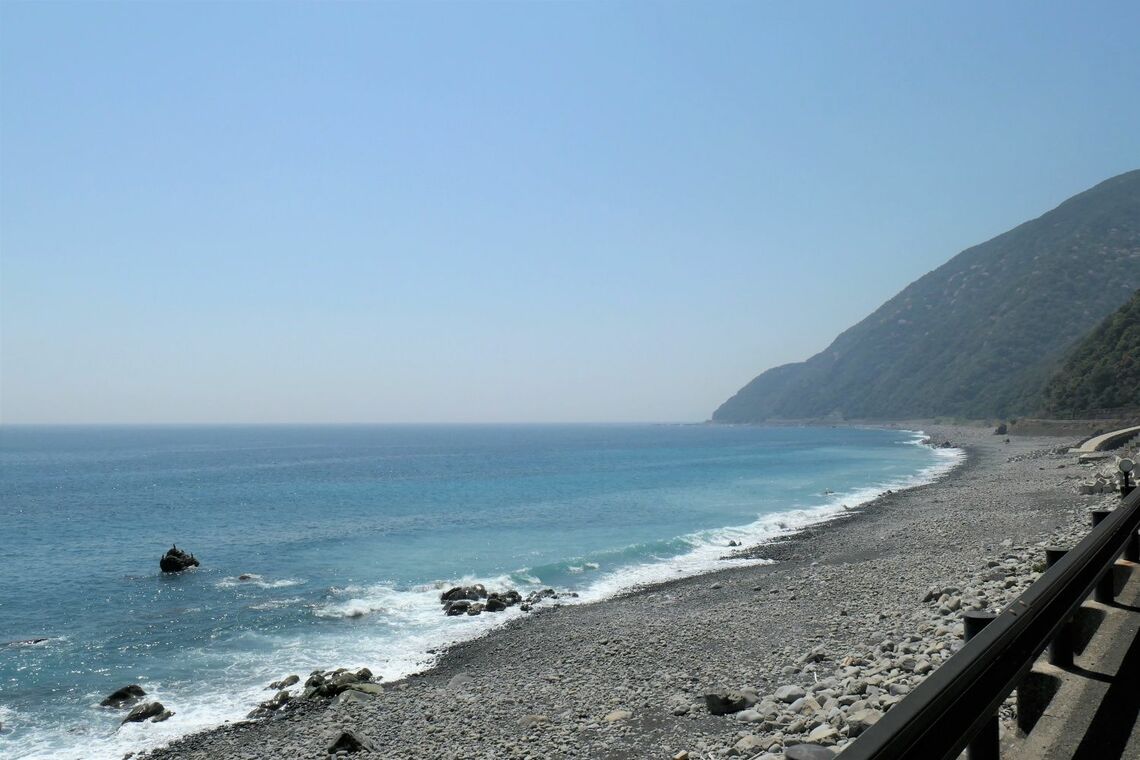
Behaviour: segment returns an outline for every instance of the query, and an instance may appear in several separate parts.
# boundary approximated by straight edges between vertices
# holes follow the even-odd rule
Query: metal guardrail
[[[1115,510],[1094,515],[1095,526],[1076,547],[1049,558],[1054,561],[1036,582],[992,619],[967,618],[967,641],[961,650],[935,671],[841,753],[840,760],[953,760],[969,745],[971,760],[998,758],[997,710],[1008,695],[1015,689],[1047,646],[1054,642],[1069,642],[1069,621],[1089,595],[1095,592],[1099,601],[1112,601],[1112,565],[1123,552],[1135,561],[1140,550],[1140,487],[1132,489]]]

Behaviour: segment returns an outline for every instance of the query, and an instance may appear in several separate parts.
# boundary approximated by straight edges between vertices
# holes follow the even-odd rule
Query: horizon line
[[[161,421],[151,422],[116,422],[108,421],[86,422],[0,422],[0,428],[29,427],[240,427],[280,427],[284,426],[311,427],[418,426],[492,426],[585,425],[700,425],[714,423],[711,419],[699,421],[664,420],[588,421],[560,421],[554,420],[522,421],[336,421],[256,421],[220,422],[216,421],[196,422]]]

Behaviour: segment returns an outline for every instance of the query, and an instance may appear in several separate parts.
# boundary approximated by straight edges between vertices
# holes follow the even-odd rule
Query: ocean
[[[433,649],[480,634],[523,613],[519,610],[445,618],[439,603],[440,590],[459,583],[482,582],[491,590],[555,588],[562,596],[545,604],[593,602],[645,583],[698,573],[744,560],[722,560],[730,541],[752,543],[843,512],[883,492],[928,482],[953,467],[961,454],[919,445],[920,433],[895,429],[679,425],[6,427],[0,428],[0,756],[8,758],[113,758],[237,718],[271,695],[268,682],[319,668],[365,666],[387,681],[431,666]],[[163,723],[118,725],[124,712],[97,707],[103,696],[134,682],[177,714]],[[199,558],[201,567],[175,576],[159,572],[158,558],[174,543]]]

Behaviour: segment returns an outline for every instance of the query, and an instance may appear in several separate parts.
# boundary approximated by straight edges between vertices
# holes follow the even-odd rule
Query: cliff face
[[[1055,413],[1077,413],[1088,410],[1132,406],[1140,407],[1140,290],[1136,290],[1129,302],[1108,317],[1071,351],[1060,370],[1049,380],[1044,393],[1046,410]]]
[[[1114,177],[1068,200],[1042,216],[961,253],[913,283],[808,361],[772,368],[752,380],[712,415],[718,423],[832,417],[884,419],[946,415],[973,418],[1003,417],[1032,411],[1042,406],[1042,390],[1069,350],[1140,288],[1140,174],[1140,169]]]

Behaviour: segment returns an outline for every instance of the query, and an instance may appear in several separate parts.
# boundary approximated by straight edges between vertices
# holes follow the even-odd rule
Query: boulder
[[[706,706],[712,715],[724,715],[739,712],[755,704],[759,701],[754,693],[749,693],[743,690],[739,691],[721,689],[704,695]]]
[[[371,743],[348,730],[340,730],[327,747],[327,754],[334,755],[340,752],[355,753],[364,750],[369,750],[373,749]]]
[[[289,687],[299,682],[299,676],[295,675],[290,675],[278,681],[273,682],[267,687],[271,689],[280,690]]]
[[[440,600],[446,615],[453,616],[464,614],[477,615],[483,612],[498,612],[522,602],[522,598],[518,591],[513,589],[501,592],[489,592],[481,583],[468,586],[455,586],[441,593]],[[550,595],[554,595],[553,590],[549,590]],[[532,602],[536,594],[531,594]],[[542,596],[547,592],[541,592]]]
[[[858,736],[877,722],[882,717],[882,713],[876,710],[865,708],[848,714],[846,722],[848,727],[848,735],[853,738]]]
[[[154,723],[162,722],[168,719],[174,715],[174,712],[168,709],[164,709],[161,713],[151,718],[151,722]]]
[[[139,705],[132,709],[122,721],[123,724],[130,722],[141,722],[148,719],[162,714],[165,710],[164,706],[159,702],[150,702]]]
[[[384,688],[382,685],[373,683],[356,683],[347,686],[345,692],[353,691],[373,696],[378,696],[384,693]]]
[[[147,693],[138,684],[130,684],[119,689],[107,696],[100,704],[100,706],[107,707],[119,708],[127,706],[136,702]]]
[[[367,668],[361,668],[355,672],[341,668],[330,672],[314,671],[305,682],[305,688],[302,694],[302,698],[315,700],[335,697],[345,691],[351,689],[363,692],[374,696],[383,692],[383,688],[378,684],[369,683],[373,676],[372,672]]]
[[[761,737],[753,734],[747,734],[735,743],[728,753],[730,755],[738,755],[751,756],[766,748],[771,742],[771,740],[765,740]]]
[[[632,712],[624,709],[615,709],[608,713],[603,719],[604,722],[611,723],[632,718]]]
[[[330,703],[334,706],[339,706],[348,703],[360,703],[369,702],[375,698],[375,696],[353,688],[349,688],[337,695]]]
[[[488,596],[486,589],[482,584],[475,584],[471,586],[458,586],[441,593],[440,599],[441,603],[462,600],[466,600],[477,601]]]
[[[532,605],[546,598],[557,598],[558,594],[551,588],[547,588],[540,591],[535,591],[529,594],[526,599],[527,603]]]
[[[816,743],[822,745],[831,745],[835,744],[839,737],[838,731],[832,726],[827,724],[823,724],[812,730],[808,735],[809,742]]]
[[[444,607],[444,611],[447,616],[455,616],[465,614],[473,603],[466,599],[457,599],[459,600],[448,601]]]
[[[806,696],[805,690],[797,685],[786,685],[778,688],[773,696],[777,701],[789,704]]]
[[[162,572],[169,573],[181,572],[190,568],[199,566],[199,561],[195,558],[193,554],[189,554],[177,548],[174,544],[160,560],[160,568]]]
[[[256,708],[247,714],[247,718],[256,718],[267,717],[282,708],[293,699],[287,691],[280,691],[272,698],[262,703]]]
[[[328,696],[334,696],[350,686],[360,683],[363,680],[355,673],[346,671],[338,673],[327,679],[323,687]]]

